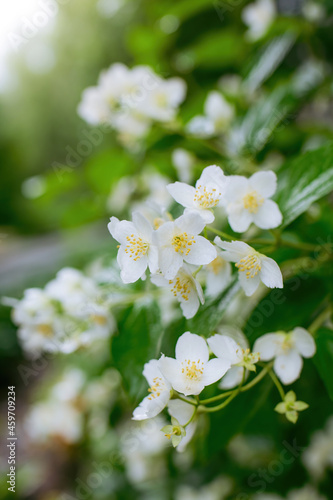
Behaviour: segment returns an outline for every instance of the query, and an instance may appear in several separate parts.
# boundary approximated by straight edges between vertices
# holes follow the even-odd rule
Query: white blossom
[[[234,108],[225,98],[220,92],[212,91],[208,95],[204,107],[204,115],[200,115],[196,116],[188,123],[187,127],[190,133],[202,137],[209,137],[223,133],[228,127],[234,116]]]
[[[256,340],[254,346],[254,350],[259,352],[261,360],[266,361],[274,359],[274,370],[277,375],[284,384],[290,384],[299,378],[303,364],[303,358],[310,358],[315,354],[316,346],[313,337],[303,328],[297,327],[289,333],[281,332],[266,334]]]
[[[269,288],[283,288],[283,281],[282,274],[278,265],[274,260],[258,252],[244,242],[236,241],[228,242],[222,241],[219,237],[215,237],[214,243],[226,251],[221,255],[224,259],[231,262],[235,262],[238,270],[239,280],[241,286],[247,296],[251,296],[257,289],[261,281]]]
[[[186,150],[182,148],[176,148],[172,153],[172,162],[177,172],[178,179],[182,182],[188,183],[192,181],[192,171],[195,161],[195,157],[191,153]]]
[[[242,18],[244,22],[249,28],[247,35],[249,39],[254,41],[260,38],[265,34],[272,23],[276,16],[276,9],[275,5],[274,0],[256,0],[255,2],[248,5],[243,9],[242,14]]]
[[[120,246],[118,251],[117,260],[121,270],[121,277],[124,283],[133,283],[142,277],[148,266],[152,273],[156,273],[158,266],[158,251],[156,245],[153,244],[153,229],[147,219],[138,212],[133,212],[133,223],[125,220],[120,221],[115,217],[111,217],[108,228],[113,238],[119,242]]]
[[[159,250],[159,268],[166,279],[173,279],[184,262],[195,265],[204,265],[209,263],[216,258],[216,249],[207,239],[199,235],[205,227],[205,221],[200,217],[192,213],[182,215],[174,221],[166,222],[156,230],[156,240]]]
[[[240,384],[245,375],[244,371],[246,370],[255,371],[255,363],[259,361],[259,353],[250,353],[250,349],[243,349],[234,339],[227,335],[216,334],[207,340],[209,346],[212,351],[219,359],[226,360],[229,362],[231,367],[221,380],[220,388],[225,389],[230,389]]]
[[[184,99],[186,91],[186,84],[182,79],[178,78],[163,79],[153,72],[149,66],[137,66],[131,69],[120,63],[115,63],[109,69],[102,72],[96,86],[87,88],[83,93],[81,102],[78,107],[78,114],[85,120],[92,125],[106,124],[118,131],[120,140],[126,145],[133,146],[136,140],[146,135],[154,121],[161,122],[169,122],[174,120],[179,106]]]
[[[162,356],[159,361],[159,367],[163,375],[172,385],[173,389],[186,395],[198,395],[204,388],[204,387],[213,383],[220,379],[230,367],[229,361],[216,359],[209,360],[209,351],[205,340],[201,337],[186,331],[178,340],[176,346],[176,359],[168,357]]]
[[[194,406],[186,403],[178,399],[174,399],[169,401],[168,406],[168,410],[169,414],[177,420],[181,426],[183,426],[188,423],[192,416],[195,410]],[[193,437],[195,433],[197,426],[197,421],[193,419],[186,427],[186,434],[178,445],[176,450],[179,452],[183,452]]]
[[[214,221],[214,217],[212,209],[221,204],[221,199],[227,187],[227,181],[220,167],[213,165],[205,168],[195,186],[195,188],[185,183],[177,182],[168,185],[167,188],[172,197],[180,204],[185,207],[185,213],[194,213],[199,215],[204,219],[207,224]]]
[[[200,283],[193,276],[189,267],[185,264],[178,270],[176,275],[173,279],[167,280],[161,275],[157,274],[151,276],[151,280],[156,286],[169,288],[171,292],[179,302],[185,318],[190,319],[196,314],[199,308],[200,304],[204,304],[204,298],[202,289]]]
[[[217,257],[210,263],[205,266],[206,276],[205,283],[206,281],[206,291],[207,296],[213,297],[217,296],[225,290],[231,281],[232,271],[231,264],[223,258],[223,253],[221,249],[217,247]]]
[[[242,176],[228,176],[228,188],[225,194],[224,201],[229,223],[232,229],[236,232],[243,232],[247,230],[252,222],[261,229],[269,229],[278,227],[282,221],[282,215],[277,204],[270,199],[276,191],[277,181],[276,174],[272,171],[264,171],[253,174],[249,179]]]
[[[150,362],[145,364],[144,367],[143,374],[147,381],[150,387],[148,388],[149,395],[145,397],[138,407],[133,411],[133,420],[143,420],[154,417],[160,413],[166,406],[171,396],[171,386],[169,382],[162,374],[160,370],[159,360],[151,360]]]

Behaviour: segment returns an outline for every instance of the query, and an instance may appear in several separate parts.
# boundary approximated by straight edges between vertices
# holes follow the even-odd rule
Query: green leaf
[[[278,189],[276,200],[283,215],[283,222],[282,227],[286,227],[300,215],[306,211],[312,204],[329,193],[333,190],[333,144],[330,144],[316,150],[305,153],[294,159],[285,163],[279,172]]]
[[[255,61],[252,62],[251,69],[243,82],[244,90],[252,93],[261,86],[263,82],[269,78],[284,58],[291,48],[295,41],[295,35],[288,32],[269,41],[261,51],[259,55],[255,54]]]
[[[150,360],[159,356],[159,340],[162,329],[159,309],[156,303],[152,302],[147,304],[139,303],[125,310],[122,318],[119,319],[118,328],[119,334],[113,340],[111,349],[112,353],[113,363],[122,375],[123,383],[125,389],[134,404],[141,400],[147,390],[147,384],[142,374],[144,364]]]
[[[317,352],[314,358],[314,362],[323,381],[326,387],[330,397],[333,401],[333,330],[325,328],[321,328],[317,333],[316,340]]]

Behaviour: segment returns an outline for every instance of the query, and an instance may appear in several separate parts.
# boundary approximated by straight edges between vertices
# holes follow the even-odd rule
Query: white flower
[[[149,66],[137,66],[132,69],[127,68],[124,64],[117,63],[101,73],[97,86],[88,88],[83,92],[82,99],[78,107],[78,114],[90,124],[95,125],[107,123],[119,132],[119,137],[124,144],[132,147],[138,139],[146,135],[154,121],[168,122],[174,119],[180,103],[184,100],[186,89],[186,83],[179,78],[164,79],[155,74]]]
[[[216,359],[209,360],[209,351],[205,340],[199,336],[186,331],[178,340],[176,346],[176,359],[162,356],[159,361],[159,367],[163,375],[171,384],[173,389],[186,395],[198,395],[204,388],[204,387],[213,383],[220,379],[230,367],[229,361]]]
[[[305,485],[300,489],[296,490],[292,490],[288,493],[287,500],[327,500],[327,497],[322,495],[311,485]]]
[[[204,219],[206,223],[210,223],[214,221],[214,217],[212,209],[220,204],[222,196],[225,191],[227,183],[226,179],[221,168],[215,165],[212,165],[205,168],[196,184],[195,188],[185,183],[177,182],[168,185],[167,188],[172,197],[180,204],[185,207],[185,213],[195,213],[199,215]]]
[[[207,296],[214,297],[218,296],[229,284],[231,280],[231,276],[232,272],[231,264],[223,259],[223,253],[218,247],[217,252],[217,257],[210,263],[205,266],[206,274],[206,292]]]
[[[183,215],[174,221],[167,222],[157,229],[156,233],[156,239],[159,250],[159,267],[161,271],[166,279],[173,279],[182,265],[184,261],[190,264],[197,265],[204,265],[209,263],[216,258],[217,253],[215,247],[205,238],[199,235],[205,227],[205,221],[197,215],[191,213]]]
[[[143,420],[154,417],[160,413],[166,406],[171,396],[171,386],[170,384],[161,373],[158,360],[151,360],[150,362],[145,364],[144,367],[143,374],[150,386],[148,390],[149,394],[133,412],[133,420]]]
[[[36,288],[32,288],[24,291],[24,295],[22,299],[15,304],[12,314],[13,320],[17,325],[36,325],[47,324],[53,320],[55,313],[55,308],[49,295],[44,290]]]
[[[177,172],[177,176],[181,182],[185,182],[187,183],[191,182],[192,178],[192,169],[195,162],[195,157],[190,153],[186,150],[181,148],[176,148],[172,153],[172,162]]]
[[[302,357],[309,358],[315,354],[316,346],[312,336],[303,328],[299,327],[288,333],[281,332],[273,333],[268,333],[257,339],[254,345],[254,350],[259,352],[261,360],[268,361],[274,358],[274,370],[277,375],[284,384],[290,384],[299,378],[302,369],[303,363]]]
[[[248,179],[242,176],[228,176],[228,189],[225,194],[224,200],[230,226],[236,232],[243,232],[247,230],[251,223],[253,223],[262,229],[268,229],[275,228],[281,224],[282,220],[282,215],[277,204],[273,201],[269,199],[275,192],[277,183],[276,174],[272,171],[262,171],[254,174]]]
[[[213,91],[209,93],[205,102],[204,111],[205,115],[195,116],[189,123],[187,127],[190,133],[202,137],[207,137],[220,134],[225,131],[232,120],[234,116],[234,107],[226,100],[222,94],[216,91]]]
[[[161,122],[169,122],[174,119],[179,106],[184,100],[186,92],[186,84],[181,78],[171,78],[167,80],[163,80],[162,78],[155,76],[156,85],[154,89],[146,93],[146,99],[139,103],[138,110],[144,115]]]
[[[151,280],[156,286],[161,287],[167,286],[180,303],[183,314],[186,319],[192,318],[198,311],[200,304],[204,304],[204,298],[202,289],[200,284],[193,276],[188,266],[185,263],[178,271],[176,275],[173,279],[167,280],[161,275],[156,274],[151,276]]]
[[[226,251],[222,255],[225,260],[236,263],[238,270],[240,284],[247,296],[251,296],[257,289],[261,281],[269,288],[283,288],[283,280],[281,271],[277,263],[272,259],[258,252],[244,242],[236,241],[228,242],[222,241],[219,237],[215,237],[214,243]]]
[[[152,244],[153,233],[153,229],[147,219],[138,212],[133,212],[133,222],[125,221],[120,221],[115,217],[111,217],[108,228],[112,236],[121,244],[118,253],[117,260],[121,270],[121,277],[124,283],[132,283],[138,280],[145,272],[148,266],[152,273],[156,273],[158,266],[158,251],[156,246]]]
[[[231,367],[223,378],[219,386],[221,389],[229,389],[239,385],[243,379],[244,369],[255,371],[255,363],[259,361],[259,353],[250,353],[250,349],[243,349],[234,339],[227,335],[216,334],[208,339],[207,341],[212,352],[220,359],[228,361],[230,363]]]
[[[30,439],[36,442],[50,443],[50,438],[59,439],[59,438],[67,444],[77,443],[81,439],[83,432],[83,427],[84,421],[82,411],[68,401],[60,402],[55,398],[39,402],[33,405],[28,412],[24,422],[26,432]]]
[[[324,429],[317,430],[311,437],[310,444],[304,452],[302,456],[302,460],[310,475],[317,481],[323,478],[327,466],[333,469],[333,417],[331,416],[327,422]]]
[[[242,18],[244,22],[249,28],[247,35],[250,40],[256,40],[260,38],[265,34],[269,27],[272,23],[276,15],[276,10],[274,0],[257,0],[257,1],[245,7],[242,12]]]
[[[168,410],[169,414],[177,420],[181,426],[184,426],[191,418],[195,410],[194,406],[186,403],[178,399],[174,399],[169,401],[168,406]],[[195,432],[197,426],[197,422],[198,421],[194,420],[188,424],[185,429],[186,430],[186,434],[178,445],[176,450],[179,452],[183,452],[188,444],[192,438]]]
[[[58,272],[56,278],[48,283],[45,288],[45,291],[49,297],[60,302],[64,308],[65,311],[74,316],[85,316],[85,306],[92,301],[97,301],[99,294],[99,292],[95,283],[91,278],[86,277],[83,273],[76,269],[72,268],[64,268]]]

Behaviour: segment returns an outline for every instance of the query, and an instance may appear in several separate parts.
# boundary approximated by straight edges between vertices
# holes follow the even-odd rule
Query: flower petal
[[[222,193],[228,183],[227,178],[220,167],[215,165],[212,165],[205,168],[195,186],[211,184],[216,184],[219,188]]]
[[[184,212],[184,214],[193,214],[200,217],[204,220],[205,224],[211,224],[215,219],[215,217],[212,211],[213,210],[205,209],[199,209],[195,208],[195,209],[190,208],[186,208]]]
[[[192,245],[190,251],[188,255],[184,256],[184,260],[190,264],[199,265],[205,265],[211,262],[217,257],[217,253],[215,247],[205,238],[201,236],[195,236],[195,241]]]
[[[158,271],[159,263],[159,254],[157,246],[153,245],[150,245],[147,256],[149,269],[152,274],[154,274]]]
[[[126,241],[127,236],[133,234],[137,235],[137,230],[132,222],[126,221],[127,220],[120,221],[115,217],[111,217],[110,222],[108,225],[108,228],[113,238],[117,240],[120,244],[127,244],[127,239]]]
[[[238,271],[239,279],[240,284],[244,291],[246,296],[248,296],[248,297],[253,295],[257,289],[260,283],[260,279],[259,275],[247,278],[246,272],[242,271]]]
[[[261,255],[261,264],[260,279],[267,287],[272,288],[283,288],[283,279],[281,271],[277,263],[272,259],[265,256]]]
[[[274,366],[274,370],[277,375],[282,382],[287,385],[292,383],[299,378],[302,369],[303,363],[302,357],[294,350],[290,350],[287,354],[280,355],[275,359]]]
[[[236,201],[243,198],[247,194],[248,190],[248,180],[244,176],[240,176],[234,175],[236,176],[228,176],[228,188],[225,194],[225,201],[233,203]]]
[[[118,256],[117,259],[119,264],[121,268],[121,272],[120,274],[121,278],[124,283],[133,283],[140,279],[146,270],[148,261],[147,256],[143,256],[137,260],[135,260],[126,253],[125,252],[123,247],[121,247],[118,252]]]
[[[140,212],[136,211],[135,210],[132,215],[133,222],[136,228],[138,233],[149,243],[151,243],[152,239],[153,228],[152,227],[150,223]]]
[[[194,405],[188,404],[178,399],[174,399],[169,401],[168,406],[168,410],[170,415],[178,420],[178,421],[182,426],[186,424],[190,419],[195,409]]]
[[[197,312],[199,308],[200,304],[198,296],[195,291],[191,291],[188,295],[187,300],[180,295],[178,293],[177,297],[180,303],[181,308],[184,316],[186,319],[190,319],[194,317]]]
[[[310,333],[305,329],[300,327],[296,327],[293,331],[291,335],[291,339],[293,340],[295,347],[300,354],[305,358],[310,358],[315,354],[316,350],[316,345],[314,340]]]
[[[160,371],[166,380],[170,383],[173,388],[175,388],[175,383],[177,386],[177,383],[181,377],[181,366],[177,360],[173,358],[167,357],[162,355],[158,362],[158,364]]]
[[[191,235],[197,235],[201,233],[206,225],[204,220],[200,217],[199,217],[197,213],[189,213],[181,216],[174,221],[175,227],[179,229],[181,233],[185,232]]]
[[[222,258],[228,261],[233,262],[237,262],[244,257],[254,252],[254,249],[244,242],[238,241],[227,242],[222,240],[218,236],[214,238],[214,243],[225,251],[221,254]]]
[[[166,279],[173,279],[176,275],[182,264],[183,260],[181,254],[176,252],[173,247],[166,247],[160,249],[159,256],[159,266]]]
[[[159,414],[166,406],[170,398],[170,391],[164,391],[160,393],[160,396],[155,396],[153,399],[151,396],[147,396],[134,411],[132,419],[135,420],[143,420],[153,418]]]
[[[167,190],[177,203],[185,207],[190,208],[194,207],[195,188],[185,183],[181,182],[176,182],[166,186]]]
[[[252,189],[256,191],[265,198],[269,198],[275,193],[277,186],[277,178],[276,174],[272,171],[260,171],[262,172],[257,172],[252,175],[249,179],[249,183]]]
[[[157,377],[161,378],[163,376],[162,375],[159,368],[159,360],[153,359],[144,365],[143,374],[147,381],[149,385],[150,386],[154,385],[154,379]]]
[[[278,206],[277,203],[271,200],[265,200],[261,206],[258,209],[257,213],[252,214],[254,224],[256,224],[259,228],[264,229],[270,229],[278,227],[282,222],[282,215]]]
[[[240,360],[239,355],[236,353],[242,349],[240,347],[230,336],[217,334],[207,339],[208,344],[212,352],[218,357],[222,359],[227,359],[231,365],[239,362]]]
[[[241,382],[243,378],[243,374],[244,368],[240,366],[232,366],[223,377],[219,385],[219,388],[224,389],[231,389],[239,385],[240,385]]]
[[[253,352],[259,352],[260,356],[260,360],[265,361],[271,360],[276,356],[280,354],[285,337],[283,334],[275,333],[267,333],[256,340],[253,347]]]
[[[226,359],[215,358],[207,362],[204,368],[204,372],[202,377],[202,381],[205,386],[212,384],[221,379],[224,374],[229,370],[231,366],[230,361]]]
[[[238,232],[245,232],[253,221],[254,219],[253,214],[248,211],[242,207],[239,207],[235,210],[229,210],[229,205],[227,209],[228,213],[228,220],[229,224],[233,231]]]
[[[177,361],[181,362],[187,360],[196,361],[200,359],[201,362],[206,363],[209,358],[209,353],[207,345],[205,340],[200,336],[189,332],[185,332],[184,334],[180,336],[177,342],[176,347],[176,357]]]

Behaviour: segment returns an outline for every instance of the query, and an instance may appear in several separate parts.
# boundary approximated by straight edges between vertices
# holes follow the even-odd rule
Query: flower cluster
[[[239,241],[226,242],[217,237],[214,244],[201,234],[207,225],[215,221],[214,209],[226,212],[231,228],[240,232],[246,231],[252,222],[262,229],[273,228],[280,224],[282,217],[277,204],[268,198],[274,194],[276,187],[276,175],[271,171],[256,173],[249,179],[239,176],[225,176],[221,168],[214,164],[205,168],[194,187],[183,182],[177,182],[166,185],[166,189],[175,201],[184,208],[184,214],[173,220],[169,213],[161,211],[159,216],[148,218],[143,215],[142,210],[133,212],[132,221],[120,221],[113,216],[108,226],[111,235],[120,244],[117,258],[121,273],[121,278],[124,283],[134,283],[140,278],[145,279],[146,270],[149,269],[152,281],[156,286],[169,288],[180,303],[185,318],[192,318],[204,300],[201,284],[196,278],[197,272],[205,265],[207,295],[214,296],[224,289],[231,281],[231,267],[229,262],[235,262],[239,277],[240,284],[247,296],[253,295],[262,281],[268,288],[283,287],[282,274],[276,262],[243,242]]]
[[[120,63],[115,63],[107,70],[101,73],[97,86],[87,88],[83,93],[82,99],[78,107],[78,114],[91,125],[108,125],[117,131],[122,142],[129,145],[147,134],[153,122],[169,123],[175,119],[179,106],[185,98],[186,86],[183,80],[175,77],[166,80],[155,74],[149,66],[137,66],[131,69]]]
[[[23,347],[27,354],[34,355],[44,351],[70,353],[82,346],[89,345],[97,339],[107,338],[114,328],[114,321],[109,311],[109,304],[93,279],[86,276],[81,272],[72,268],[64,268],[58,273],[56,278],[48,283],[44,289],[32,288],[25,291],[23,298],[15,303],[13,310],[13,321],[19,326],[18,335]]]
[[[246,346],[244,349],[244,337],[236,339],[229,334],[216,334],[205,340],[201,336],[187,332],[180,336],[176,345],[175,358],[168,357],[162,354],[159,360],[154,359],[145,364],[143,374],[149,385],[148,394],[133,412],[133,419],[139,421],[156,417],[166,406],[171,417],[171,425],[166,425],[161,429],[167,437],[171,439],[173,445],[182,451],[195,433],[197,423],[196,414],[202,407],[198,407],[199,401],[189,400],[188,396],[198,397],[206,387],[220,380],[219,389],[235,389],[235,396],[250,373],[256,371],[256,365],[260,361],[273,359],[274,355],[280,356],[279,361],[274,363],[274,369],[283,383],[288,384],[300,376],[300,368],[296,375],[293,364],[295,360],[293,353],[300,352],[306,357],[312,357],[315,352],[315,344],[310,334],[305,330],[299,327],[289,334],[276,333],[263,335],[254,344],[252,353],[245,339]],[[287,419],[295,423],[298,417],[298,412],[306,409],[308,405],[301,401],[296,401],[296,395],[292,390],[285,394],[278,384],[278,389],[282,392],[283,400],[275,408],[278,413],[285,414]],[[271,366],[267,365],[263,374],[270,371]],[[215,357],[210,359],[210,351]],[[280,344],[283,335],[284,345]],[[285,355],[279,351],[284,348]],[[261,380],[260,373],[257,380]]]
[[[246,369],[255,370],[254,364],[259,360],[258,355],[245,351],[230,337],[222,335],[215,335],[206,341],[198,335],[186,332],[178,338],[176,346],[175,359],[162,355],[159,360],[154,359],[148,362],[144,367],[143,373],[149,385],[148,394],[134,411],[133,420],[143,420],[155,417],[167,406],[172,419],[172,425],[162,429],[169,438],[173,437],[173,444],[177,447],[181,443],[179,450],[183,450],[195,432],[196,423],[193,419],[195,408],[182,399],[170,399],[178,393],[185,396],[199,395],[205,387],[218,381],[229,371],[239,367],[244,374]],[[209,360],[209,347],[216,357]],[[236,384],[235,376],[232,375]]]

